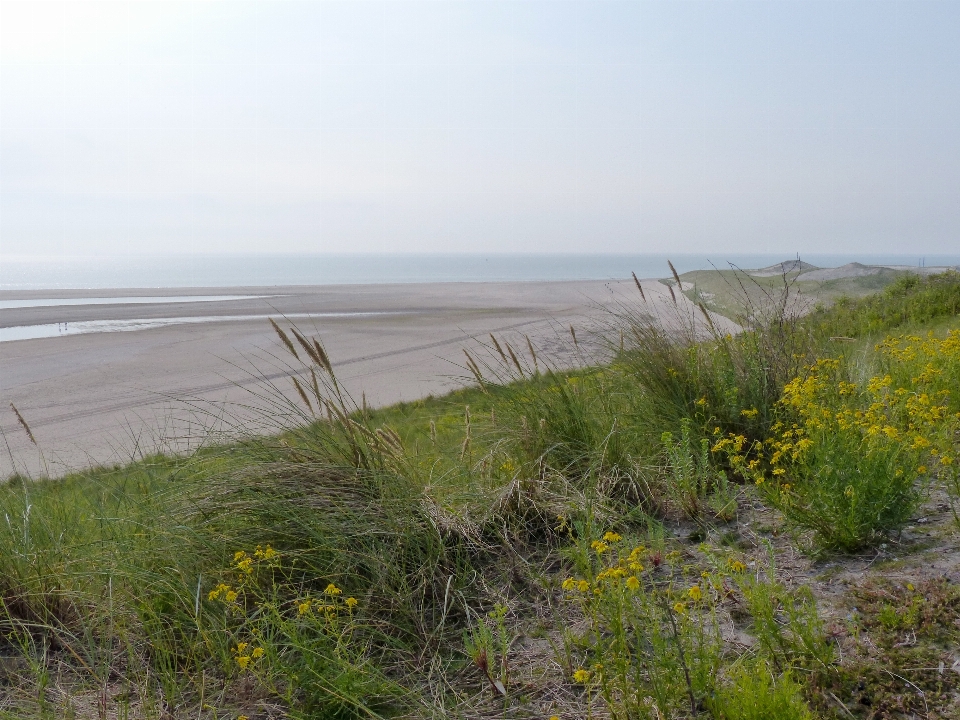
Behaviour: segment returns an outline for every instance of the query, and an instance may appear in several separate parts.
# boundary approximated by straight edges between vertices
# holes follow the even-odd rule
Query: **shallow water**
[[[63,298],[49,298],[0,300],[0,310],[36,307],[78,306],[89,305],[189,303],[194,302],[209,302],[267,298],[276,296],[268,295],[219,295],[215,296],[141,296],[117,297]]]
[[[236,315],[234,316],[204,316],[117,320],[99,320],[64,323],[56,323],[0,328],[0,342],[62,337],[83,334],[140,331],[177,325],[219,322],[267,321],[269,315]],[[303,318],[331,318],[364,317],[406,314],[401,312],[344,312],[342,313],[310,313],[284,314],[284,319]]]

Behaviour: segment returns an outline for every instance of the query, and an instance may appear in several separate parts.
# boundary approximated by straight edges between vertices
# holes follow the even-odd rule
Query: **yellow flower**
[[[216,600],[220,598],[222,594],[230,591],[230,587],[222,583],[208,593],[208,600]]]
[[[908,591],[912,592],[916,589],[915,588],[912,583],[908,583],[907,586]]]
[[[590,588],[590,583],[585,580],[581,580],[577,582],[577,589],[581,592],[587,592]]]
[[[237,720],[249,720],[248,716],[244,715],[238,715]]]
[[[736,573],[740,573],[745,571],[746,567],[741,561],[731,559],[728,563],[731,570]]]
[[[299,603],[297,607],[299,616],[303,616],[309,612],[311,608],[311,600],[308,599]]]
[[[231,603],[235,602],[239,594],[235,591],[231,590],[225,593],[225,598],[226,602]]]
[[[702,397],[696,401],[696,405],[703,407],[707,405],[707,399],[704,395],[704,397]]]
[[[559,716],[555,715],[552,715],[549,720],[560,720]]]
[[[786,473],[785,469],[781,468],[776,468],[771,472],[775,476],[782,476],[786,474]]]
[[[239,666],[242,670],[246,670],[251,661],[251,656],[238,656],[236,659]]]
[[[595,550],[599,556],[600,555],[609,549],[609,545],[605,542],[601,541],[593,541],[591,544],[591,548]]]
[[[678,614],[683,614],[686,609],[684,603],[677,601],[673,606],[673,610]]]
[[[345,601],[345,605],[351,610],[358,605],[358,601],[353,597],[348,597]]]
[[[636,576],[630,576],[626,581],[626,587],[632,591],[637,591],[640,587],[640,583]]]
[[[562,589],[566,591],[572,591],[576,586],[576,581],[572,578],[568,578],[563,581],[562,585]]]
[[[639,572],[643,571],[644,567],[642,563],[636,562],[630,562],[628,566],[630,570],[635,572]]]
[[[264,548],[258,545],[256,548],[254,555],[255,557],[264,559],[268,560],[276,556],[278,554],[269,544]]]
[[[235,553],[234,558],[234,564],[238,562],[246,556],[245,552],[241,550],[240,550]]]
[[[741,411],[741,415],[748,418],[752,418],[758,416],[759,412],[755,407],[750,409],[745,409]]]
[[[253,650],[251,654],[252,658],[256,659],[261,657],[264,655],[264,651],[262,647],[258,647]]]
[[[688,589],[688,596],[694,601],[699,601],[702,597],[702,593],[701,589],[699,585],[695,585]]]
[[[243,652],[248,645],[248,643],[244,642],[240,643],[239,642],[235,649],[235,652],[239,654]]]
[[[337,587],[334,583],[329,583],[327,587],[325,588],[324,593],[330,596],[336,596],[341,594],[342,590]]]
[[[607,542],[613,543],[618,542],[622,539],[620,535],[614,532],[609,531],[604,534],[602,539]]]
[[[573,674],[573,680],[578,683],[583,684],[590,680],[591,673],[583,668],[578,668]]]

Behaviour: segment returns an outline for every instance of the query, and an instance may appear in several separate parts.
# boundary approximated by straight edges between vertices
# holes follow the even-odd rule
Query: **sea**
[[[631,271],[641,278],[659,278],[669,276],[668,258],[680,273],[694,270],[738,268],[751,269],[766,267],[787,260],[799,259],[820,267],[836,267],[852,262],[874,265],[924,266],[960,266],[960,254],[923,256],[900,254],[814,255],[764,254],[673,254],[492,254],[266,255],[223,255],[13,256],[0,254],[0,290],[145,289],[256,287],[262,288],[305,285],[576,280],[599,280],[629,278]]]

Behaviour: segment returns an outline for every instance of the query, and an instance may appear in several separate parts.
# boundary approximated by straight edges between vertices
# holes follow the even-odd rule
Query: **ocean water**
[[[380,255],[197,255],[74,257],[0,256],[0,290],[46,290],[132,288],[271,287],[297,285],[560,280],[599,280],[629,277],[632,271],[642,278],[668,277],[668,257],[680,272],[717,267],[759,268],[794,258],[781,254],[727,254],[705,255],[677,254],[612,254]],[[950,256],[884,255],[801,255],[802,260],[821,267],[834,267],[851,262],[903,265],[960,265],[960,253]]]

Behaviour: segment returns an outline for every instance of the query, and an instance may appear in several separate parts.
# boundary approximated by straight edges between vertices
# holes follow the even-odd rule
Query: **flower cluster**
[[[266,651],[261,647],[254,647],[246,642],[239,642],[232,650],[235,661],[242,671],[248,670],[255,661],[263,657]]]
[[[279,567],[280,554],[269,545],[263,546],[258,545],[252,555],[243,550],[238,550],[234,554],[230,572],[235,576],[235,584],[221,582],[209,592],[207,596],[209,601],[218,601],[224,604],[231,610],[239,610],[247,586],[255,581],[256,572],[260,566],[266,566],[272,568]]]
[[[795,487],[783,481],[794,466],[805,463],[818,446],[835,442],[838,437],[845,437],[858,445],[861,453],[896,453],[901,466],[898,471],[905,476],[923,475],[932,467],[947,468],[957,461],[952,436],[960,423],[960,413],[950,406],[958,401],[950,392],[960,378],[960,331],[953,331],[945,338],[909,336],[890,337],[877,345],[876,350],[887,371],[860,382],[851,382],[849,368],[842,358],[821,358],[785,386],[778,407],[781,420],[772,426],[772,435],[763,442],[749,443],[743,435],[730,434],[717,440],[711,450],[725,455],[732,468],[745,478],[761,484],[771,477],[777,481],[779,492],[789,494]]]
[[[718,616],[721,607],[740,591],[740,586],[749,579],[743,560],[723,550],[703,550],[695,555],[626,543],[617,533],[606,533],[596,540],[580,539],[581,577],[567,577],[562,584],[565,602],[572,604],[581,614],[586,625],[574,624],[566,631],[565,648],[590,648],[581,655],[571,651],[566,658],[570,680],[589,696],[595,694],[616,709],[616,717],[648,717],[644,703],[653,693],[653,682],[660,691],[669,686],[663,697],[682,697],[692,677],[708,677],[716,666],[721,650]],[[598,555],[597,546],[606,546]]]
[[[307,597],[296,601],[297,616],[302,618],[315,613],[322,616],[329,622],[335,621],[339,613],[344,610],[351,615],[359,603],[354,597],[343,598],[341,589],[331,582],[324,590],[322,598],[318,599]]]

